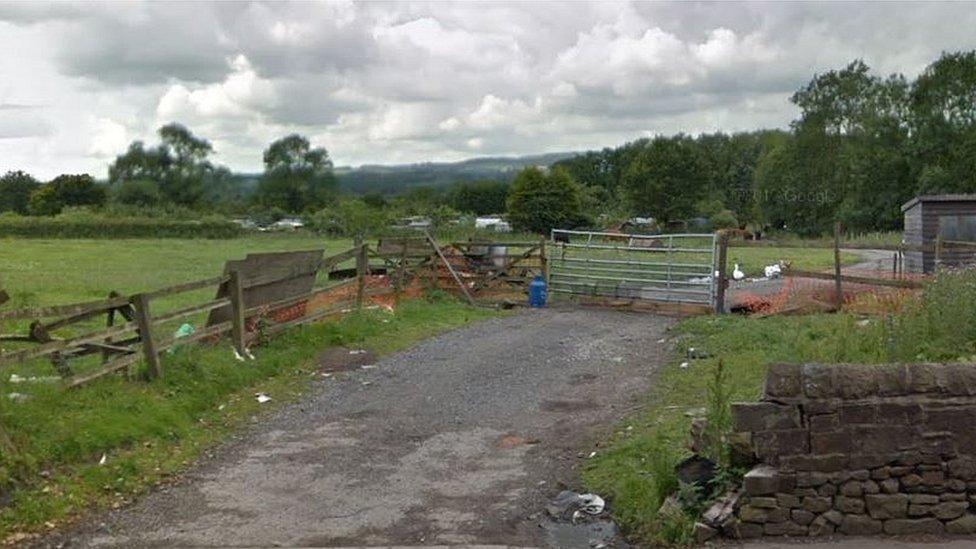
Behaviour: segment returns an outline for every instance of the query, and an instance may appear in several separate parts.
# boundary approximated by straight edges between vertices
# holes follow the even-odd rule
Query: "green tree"
[[[682,135],[669,138],[657,138],[645,144],[624,172],[622,183],[634,213],[653,217],[664,222],[683,219],[694,214],[694,206],[703,196],[706,190],[704,167],[699,150],[692,138]]]
[[[28,206],[28,211],[30,215],[39,216],[54,216],[62,212],[65,205],[61,196],[59,196],[58,190],[51,184],[47,184],[39,187],[30,194]]]
[[[133,179],[129,180],[125,180],[114,187],[114,200],[122,204],[137,206],[148,207],[157,205],[163,200],[158,185],[155,181],[144,179]]]
[[[473,213],[477,215],[496,214],[505,210],[509,184],[505,182],[486,180],[481,181],[457,183],[451,190],[449,194],[449,201],[451,206],[458,211]]]
[[[10,171],[0,177],[0,212],[7,211],[12,211],[24,215],[28,214],[30,194],[40,187],[40,183],[34,178],[28,174],[22,171]]]
[[[49,183],[63,205],[68,206],[102,206],[106,200],[106,190],[104,186],[98,185],[89,174],[61,174]]]
[[[546,173],[535,167],[524,168],[517,176],[510,187],[507,199],[507,207],[508,219],[516,228],[537,233],[546,233],[554,228],[571,228],[586,222],[582,213],[581,188],[564,169],[554,169]]]
[[[293,213],[318,209],[333,201],[336,193],[336,181],[333,171],[333,166],[325,148],[313,148],[305,137],[294,134],[273,142],[264,153],[265,170],[257,190],[259,200],[266,206],[276,206]]]

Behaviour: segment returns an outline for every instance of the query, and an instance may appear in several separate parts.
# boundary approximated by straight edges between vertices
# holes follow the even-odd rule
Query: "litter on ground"
[[[255,393],[255,398],[258,403],[262,404],[268,402],[273,399],[271,399],[271,397],[266,394],[262,392],[258,392],[260,393]]]

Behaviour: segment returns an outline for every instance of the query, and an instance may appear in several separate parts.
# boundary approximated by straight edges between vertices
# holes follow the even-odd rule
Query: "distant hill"
[[[336,167],[335,172],[339,180],[340,188],[344,191],[359,194],[371,193],[396,194],[419,186],[444,187],[459,181],[470,181],[487,179],[507,181],[511,180],[519,170],[527,166],[548,166],[558,161],[575,156],[576,152],[563,152],[515,157],[490,157],[476,158],[455,162],[437,162],[397,165],[364,165],[356,168],[346,167]]]

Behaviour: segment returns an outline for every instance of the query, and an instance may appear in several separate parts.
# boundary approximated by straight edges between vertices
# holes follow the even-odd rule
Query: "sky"
[[[272,140],[297,131],[328,150],[336,165],[446,161],[489,155],[518,155],[616,146],[643,136],[787,127],[797,113],[788,97],[817,73],[839,68],[860,57],[878,74],[902,73],[913,78],[944,51],[976,49],[976,3],[836,3],[420,2],[120,2],[69,3],[0,2],[0,172],[19,168],[46,180],[62,173],[87,173],[104,178],[108,164],[134,140],[156,143],[155,129],[174,120],[213,142],[216,161],[238,171],[261,171],[261,153]]]

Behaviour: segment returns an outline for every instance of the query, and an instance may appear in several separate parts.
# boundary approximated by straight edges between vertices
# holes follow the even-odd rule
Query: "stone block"
[[[739,510],[738,517],[744,522],[763,524],[767,521],[768,511],[767,509],[760,508],[749,505],[744,505]]]
[[[718,535],[718,530],[708,525],[701,522],[696,522],[693,530],[695,539],[698,544],[702,544],[714,538]]]
[[[914,471],[914,468],[910,466],[891,466],[889,469],[892,476],[895,477],[901,477],[906,475]]]
[[[874,494],[864,496],[868,514],[873,518],[878,519],[883,519],[904,518],[907,516],[908,496],[904,494]]]
[[[759,524],[739,521],[735,521],[723,530],[729,536],[736,539],[752,539],[762,537],[763,533],[763,526]]]
[[[885,480],[880,483],[881,492],[888,494],[893,494],[898,492],[900,487],[898,479],[894,478],[890,478]]]
[[[951,460],[947,463],[949,476],[967,481],[976,479],[976,459],[970,456],[963,456]]]
[[[791,512],[791,520],[796,523],[804,526],[808,526],[817,516],[813,513],[803,509],[793,509]]]
[[[799,496],[793,494],[787,493],[777,493],[775,496],[779,507],[787,509],[792,509],[800,507],[800,500]]]
[[[879,454],[884,456],[878,465],[867,467],[871,468],[886,465],[890,459],[891,455],[904,450],[917,448],[920,436],[916,427],[911,425],[856,425],[851,428],[851,434],[856,442],[856,450],[868,454]]]
[[[923,518],[919,519],[895,519],[884,521],[884,533],[891,535],[924,534],[941,534],[945,531],[942,522],[934,518]]]
[[[877,405],[877,418],[878,422],[883,424],[904,425],[911,425],[922,421],[924,416],[922,408],[919,404],[906,402],[882,402]]]
[[[908,517],[915,517],[926,516],[931,515],[933,505],[919,505],[910,503],[908,509]]]
[[[848,464],[848,458],[846,454],[836,453],[837,454],[819,455],[803,454],[784,456],[779,459],[780,466],[797,471],[810,471],[831,472],[840,471],[846,468]]]
[[[965,481],[958,479],[953,478],[945,481],[945,485],[946,489],[952,492],[965,492],[967,485]]]
[[[942,372],[940,366],[935,364],[910,364],[906,366],[909,380],[909,391],[914,394],[926,394],[943,392],[945,385],[945,377]]]
[[[973,425],[976,421],[976,406],[968,405],[970,406],[956,406],[926,407],[925,412],[926,418],[924,423],[925,427],[925,431],[943,431],[956,432],[962,425]]]
[[[884,480],[890,478],[890,469],[887,467],[880,467],[871,470],[871,480]]]
[[[766,523],[780,523],[789,520],[790,514],[790,510],[786,509],[778,508],[768,509],[766,516]]]
[[[836,429],[841,426],[838,413],[826,413],[828,414],[807,415],[807,426],[812,431],[827,431]]]
[[[802,503],[802,508],[813,513],[822,513],[828,510],[832,507],[832,497],[814,496],[808,496],[803,498]]]
[[[844,399],[862,399],[878,396],[880,391],[879,374],[885,366],[858,364],[849,364],[834,367],[834,379],[837,396]]]
[[[809,453],[809,440],[808,431],[804,429],[788,429],[786,430],[772,430],[753,433],[753,447],[758,457],[765,462],[776,464],[780,456]]]
[[[836,526],[822,516],[814,519],[814,521],[808,526],[808,535],[812,537],[818,537],[829,536],[833,534]]]
[[[834,507],[838,511],[849,514],[863,514],[865,510],[865,501],[859,497],[839,496],[835,498]]]
[[[778,503],[776,497],[764,496],[759,497],[749,497],[748,504],[756,508],[771,509],[778,507]]]
[[[850,480],[840,485],[840,493],[844,496],[855,497],[860,497],[863,493],[861,482],[854,480]]]
[[[900,480],[902,487],[906,488],[910,488],[918,486],[922,484],[922,479],[919,475],[912,473],[901,478]]]
[[[942,365],[945,383],[949,395],[958,396],[969,396],[976,395],[976,369],[970,363],[950,363]]]
[[[945,501],[933,506],[931,510],[932,515],[941,520],[950,520],[955,519],[963,515],[968,508],[969,504],[965,501]]]
[[[796,475],[796,486],[802,488],[812,487],[815,488],[819,487],[829,482],[829,475],[826,473],[814,471],[812,472],[798,472]]]
[[[945,530],[947,534],[962,535],[967,535],[976,533],[976,515],[970,514],[966,514],[958,518],[949,522],[945,526]]]
[[[911,386],[907,367],[902,364],[889,364],[876,367],[875,376],[878,382],[878,395],[883,397],[902,396],[910,394]]]
[[[889,461],[889,456],[876,454],[864,453],[863,454],[859,448],[858,452],[849,456],[849,467],[853,470],[857,470],[870,469],[885,465]]]
[[[928,486],[943,486],[945,479],[945,474],[940,470],[938,471],[924,471],[921,475],[921,484]]]
[[[837,488],[834,484],[828,483],[820,486],[817,490],[818,495],[823,496],[834,496],[837,492]]]
[[[874,403],[845,403],[840,405],[839,410],[840,421],[842,425],[863,424],[874,424],[878,422],[877,407]]]
[[[872,480],[862,481],[862,490],[864,494],[876,494],[880,492],[880,487],[877,482]]]
[[[802,388],[802,365],[798,364],[788,364],[781,363],[777,364],[771,364],[767,367],[767,371],[763,391],[764,397],[776,399],[783,398],[793,398],[801,396]]]
[[[764,526],[764,534],[771,536],[805,536],[807,533],[807,527],[790,521],[775,523],[766,523]]]
[[[842,522],[844,516],[841,512],[832,509],[825,512],[820,516],[822,517],[834,525],[839,526]]]
[[[908,496],[910,504],[935,504],[940,501],[938,495],[926,494],[911,494]]]
[[[807,398],[822,399],[837,397],[835,374],[837,369],[830,365],[816,364],[804,364],[802,367],[802,387],[803,393]]]
[[[789,479],[793,476],[780,473],[776,468],[768,465],[759,465],[747,472],[743,478],[743,484],[746,494],[753,496],[759,496],[772,495],[778,492],[789,492],[793,489]]]
[[[718,527],[727,523],[734,515],[739,506],[740,496],[739,492],[729,492],[714,502],[702,515],[702,520],[711,526]]]
[[[866,469],[858,469],[850,471],[850,478],[854,480],[864,481],[870,479],[870,471]]]
[[[750,432],[789,429],[796,429],[801,427],[799,410],[796,406],[780,404],[769,402],[750,402],[748,403],[733,403],[731,407],[733,431],[740,432]]]
[[[883,525],[882,521],[871,518],[865,515],[845,515],[839,528],[840,532],[847,535],[874,535],[883,532]]]
[[[825,454],[836,454],[834,453],[846,454],[851,452],[852,443],[851,436],[847,429],[838,429],[829,431],[810,431],[810,449],[811,453],[816,455]]]
[[[948,493],[943,493],[938,496],[941,501],[967,501],[968,499],[967,494],[963,493],[951,492],[946,492]]]

